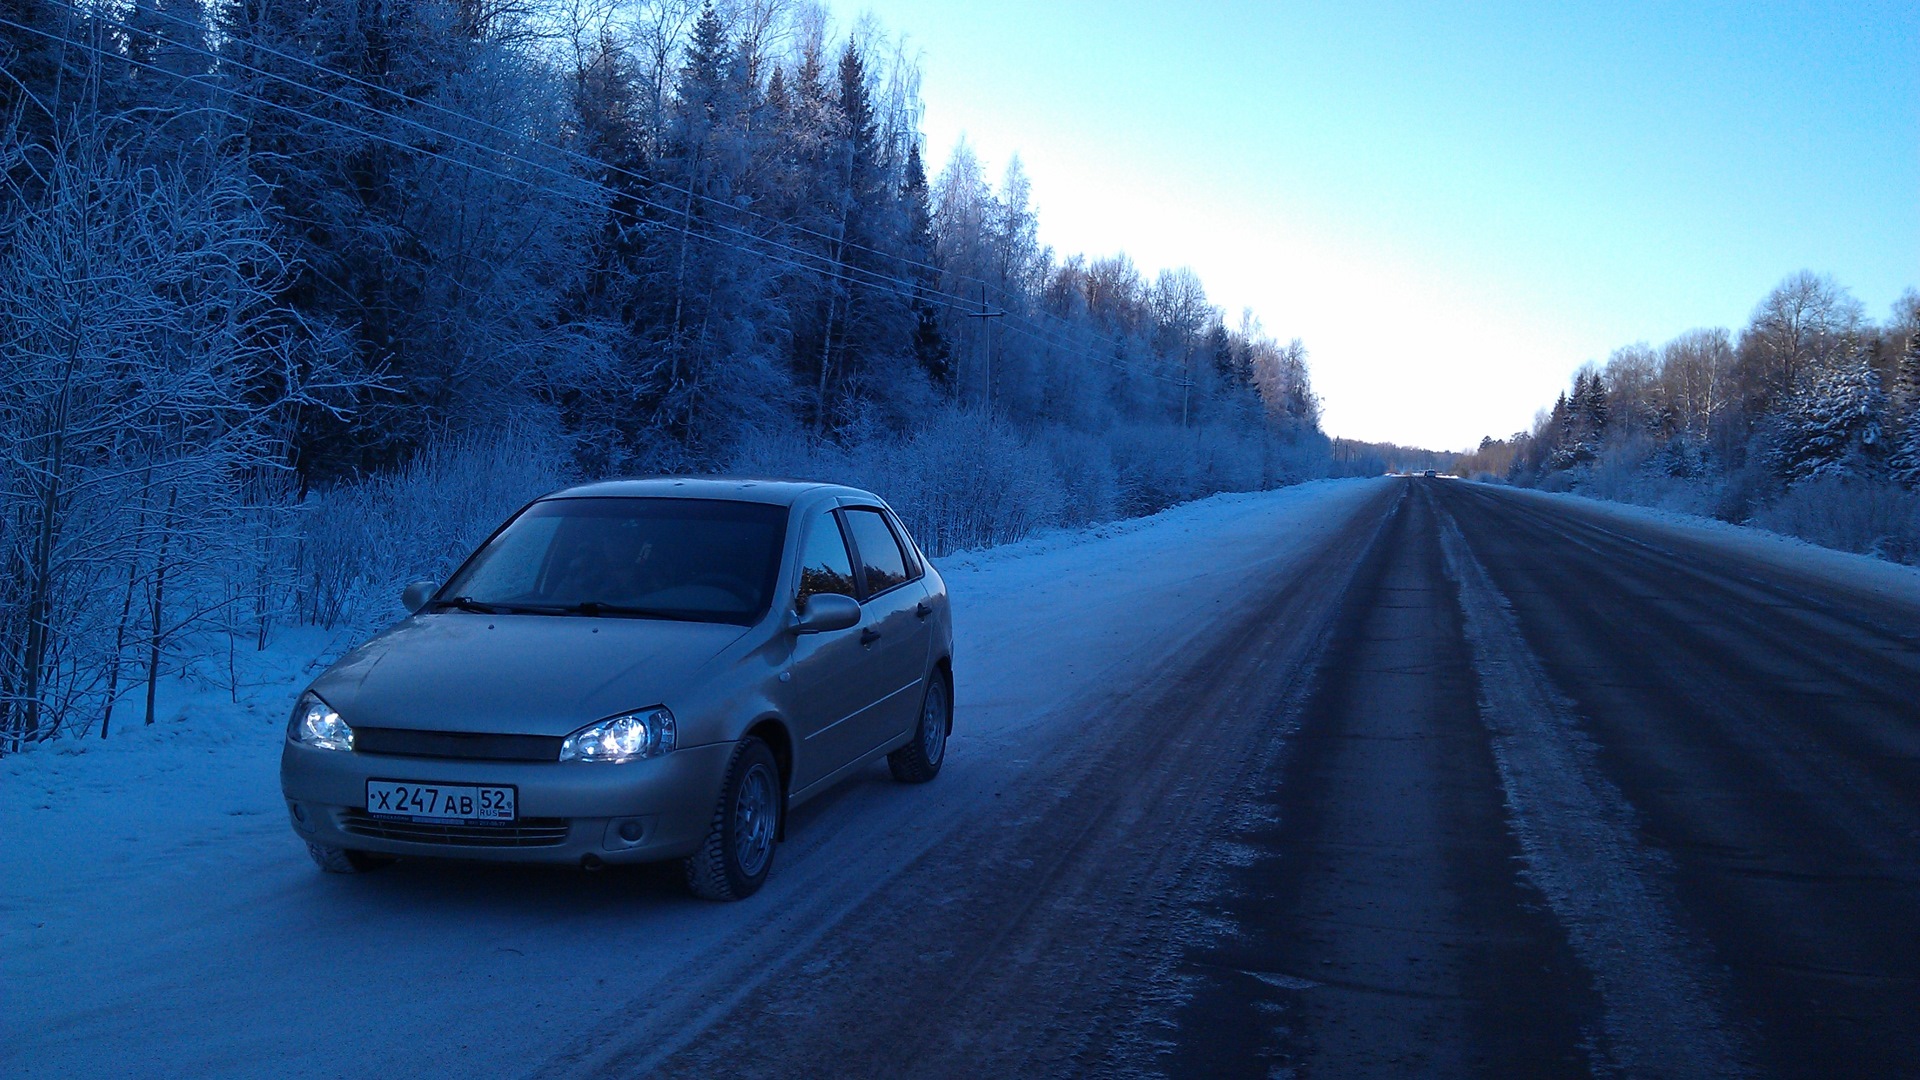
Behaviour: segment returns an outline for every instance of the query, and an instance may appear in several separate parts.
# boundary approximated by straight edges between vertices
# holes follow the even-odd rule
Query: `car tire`
[[[396,861],[392,858],[378,856],[367,852],[336,848],[307,841],[308,852],[320,869],[328,873],[349,874],[365,872]]]
[[[742,900],[759,890],[770,873],[785,806],[777,761],[767,743],[750,735],[738,744],[729,765],[708,834],[699,851],[684,861],[687,889],[697,897],[717,901]]]
[[[944,672],[936,670],[928,679],[919,721],[909,742],[888,755],[888,763],[893,776],[898,781],[908,783],[925,783],[937,776],[944,761],[947,740],[951,730],[952,696]]]

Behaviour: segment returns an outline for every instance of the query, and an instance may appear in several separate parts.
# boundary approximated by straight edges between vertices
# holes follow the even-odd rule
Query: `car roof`
[[[817,493],[859,498],[881,503],[881,499],[869,492],[844,485],[791,479],[721,476],[660,476],[644,478],[606,480],[574,486],[546,495],[546,499],[623,497],[632,498],[684,498],[752,502],[790,506],[805,496]]]

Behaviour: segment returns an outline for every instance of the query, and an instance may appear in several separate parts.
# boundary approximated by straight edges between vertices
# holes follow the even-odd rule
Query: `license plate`
[[[403,781],[367,780],[366,785],[367,809],[369,815],[419,821],[462,822],[512,822],[516,816],[516,790],[513,786],[453,785]]]

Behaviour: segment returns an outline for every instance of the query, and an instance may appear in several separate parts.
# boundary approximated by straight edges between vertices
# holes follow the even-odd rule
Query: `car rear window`
[[[897,539],[878,510],[851,509],[843,512],[865,575],[868,595],[879,593],[910,580],[905,557]]]

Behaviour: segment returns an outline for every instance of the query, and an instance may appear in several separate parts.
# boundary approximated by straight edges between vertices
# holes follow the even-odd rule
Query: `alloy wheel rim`
[[[737,864],[745,876],[754,877],[763,871],[770,858],[776,822],[775,788],[772,778],[764,765],[754,764],[743,777],[734,807],[734,852]]]
[[[922,732],[923,754],[929,764],[938,764],[943,756],[946,737],[946,728],[942,696],[936,688],[929,696],[923,713]]]

